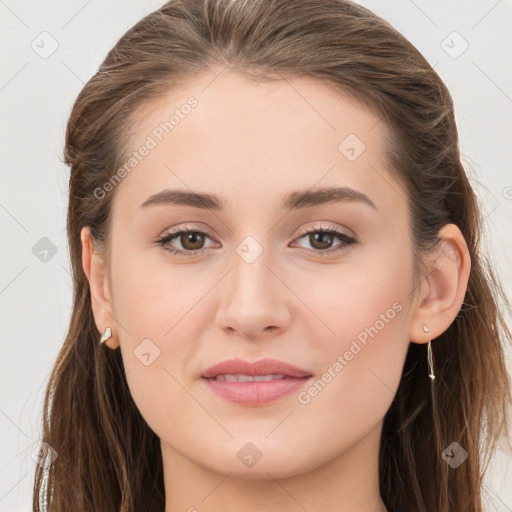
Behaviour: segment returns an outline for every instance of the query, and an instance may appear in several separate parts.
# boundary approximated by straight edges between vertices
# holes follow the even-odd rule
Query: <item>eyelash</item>
[[[356,239],[337,229],[332,227],[328,227],[322,228],[321,226],[317,229],[310,229],[304,228],[297,239],[299,240],[308,235],[322,233],[329,233],[334,235],[343,242],[340,247],[334,249],[318,250],[305,249],[306,253],[312,253],[316,256],[325,257],[334,255],[346,249],[350,245],[357,243]],[[203,231],[186,226],[173,229],[162,237],[154,242],[165,250],[175,255],[179,255],[187,257],[191,257],[201,253],[206,249],[201,249],[194,251],[184,251],[170,248],[166,246],[169,242],[184,233],[195,233],[203,235],[210,238],[208,234]]]

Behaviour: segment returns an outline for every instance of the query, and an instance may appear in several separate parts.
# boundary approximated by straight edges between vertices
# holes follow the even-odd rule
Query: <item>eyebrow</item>
[[[361,192],[348,187],[329,187],[327,188],[299,190],[288,194],[282,202],[280,206],[284,209],[298,209],[312,207],[329,203],[360,202],[365,204],[377,210],[376,206],[370,198]],[[188,206],[203,209],[221,211],[225,209],[226,203],[217,196],[211,194],[167,189],[150,196],[145,202],[140,205],[139,210],[152,205]]]

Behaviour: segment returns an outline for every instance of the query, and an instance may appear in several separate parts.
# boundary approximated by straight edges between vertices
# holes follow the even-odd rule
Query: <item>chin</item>
[[[197,460],[196,462],[206,467],[211,471],[225,475],[229,473],[231,477],[247,480],[262,480],[287,478],[302,474],[312,470],[321,463],[312,453],[310,459],[304,450],[290,449],[286,450],[283,446],[272,446],[260,444],[261,448],[257,448],[257,442],[253,443],[249,442],[243,443],[236,442],[235,451],[231,445],[223,451],[212,453],[208,460]],[[296,452],[300,453],[299,457]]]

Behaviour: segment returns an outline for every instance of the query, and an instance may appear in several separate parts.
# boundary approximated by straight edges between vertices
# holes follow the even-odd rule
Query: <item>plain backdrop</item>
[[[76,96],[120,36],[144,15],[161,6],[165,2],[153,0],[0,0],[0,32],[2,57],[0,61],[1,155],[0,223],[1,235],[0,312],[1,316],[0,405],[0,512],[31,511],[31,492],[35,462],[32,457],[40,435],[42,396],[50,370],[65,336],[70,316],[72,290],[65,227],[69,170],[61,160],[66,122]],[[462,155],[472,182],[484,204],[491,257],[496,259],[500,275],[511,297],[512,198],[511,151],[512,143],[512,0],[360,0],[359,2],[387,20],[419,49],[446,83],[454,98]],[[487,510],[512,511],[512,456],[503,443],[493,461],[485,486],[488,493]]]

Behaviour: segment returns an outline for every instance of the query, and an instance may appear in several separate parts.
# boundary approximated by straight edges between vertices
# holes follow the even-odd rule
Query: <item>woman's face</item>
[[[337,95],[322,83],[305,77],[257,84],[226,71],[217,76],[208,74],[145,106],[136,116],[126,160],[130,169],[115,190],[112,224],[110,290],[120,345],[131,393],[143,417],[162,441],[164,456],[179,458],[217,472],[255,478],[282,477],[306,472],[342,455],[364,439],[378,440],[382,421],[398,387],[409,340],[409,327],[414,306],[413,259],[406,192],[390,173],[383,156],[384,126],[377,117],[354,101]],[[270,358],[301,370],[297,373],[277,363],[208,369],[233,358],[251,363]],[[340,190],[322,195],[319,191],[332,188]],[[208,199],[194,198],[193,194],[208,194]]]

